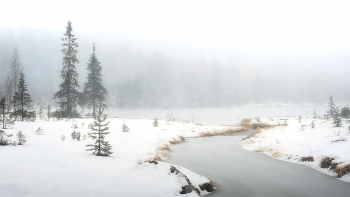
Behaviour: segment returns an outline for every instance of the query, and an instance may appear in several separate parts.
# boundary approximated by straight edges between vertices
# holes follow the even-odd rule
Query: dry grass
[[[178,144],[180,142],[178,141],[177,141],[174,137],[173,140],[169,141],[170,144]]]
[[[323,157],[320,163],[320,167],[323,168],[328,168],[332,166],[332,161],[336,158],[325,156],[327,157]]]
[[[304,162],[313,162],[314,160],[313,156],[308,156],[306,157],[301,157],[299,161]]]
[[[199,136],[202,137],[206,137],[219,135],[221,134],[217,131],[212,131],[214,132],[208,131],[204,132],[199,133]]]
[[[345,175],[349,173],[350,173],[350,164],[348,164],[342,167],[337,167],[333,170],[336,174],[337,172],[337,178],[340,178]]]
[[[237,132],[242,132],[247,130],[247,128],[245,127],[237,127],[235,128],[231,128],[224,130],[220,131],[214,130],[216,131],[208,131],[199,133],[199,136],[202,137],[207,137],[220,135],[224,135],[231,134]]]
[[[251,119],[243,119],[241,123],[241,126],[247,128],[247,129],[251,128],[250,122],[251,124]]]
[[[274,152],[272,155],[273,158],[278,158],[282,156],[280,152],[276,151],[278,152]]]
[[[334,171],[337,167],[340,163],[341,164],[342,163],[335,162],[333,163],[332,161],[332,165],[331,165],[329,170],[332,171]]]
[[[181,134],[179,137],[181,141],[184,141],[185,139]]]
[[[170,151],[170,147],[169,149],[168,145],[165,145],[159,149],[162,151]]]

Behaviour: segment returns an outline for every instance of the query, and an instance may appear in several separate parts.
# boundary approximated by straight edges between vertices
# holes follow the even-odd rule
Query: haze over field
[[[221,1],[217,2],[195,1],[180,1],[172,2],[154,1],[148,2],[138,1],[118,2],[111,4],[107,1],[100,1],[96,3],[61,1],[54,3],[42,1],[10,1],[2,4],[0,28],[0,79],[4,79],[8,71],[8,66],[14,47],[18,49],[29,89],[36,103],[43,104],[53,103],[52,98],[60,83],[60,71],[62,66],[61,40],[69,19],[72,23],[73,31],[77,38],[79,63],[77,67],[80,85],[86,81],[86,69],[88,60],[92,52],[92,44],[96,42],[96,53],[103,69],[104,83],[109,92],[109,107],[146,108],[171,107],[217,107],[256,103],[283,102],[325,102],[330,94],[338,101],[349,101],[350,95],[350,65],[350,27],[347,20],[350,16],[347,3],[340,1],[295,1],[288,3],[277,1]]]

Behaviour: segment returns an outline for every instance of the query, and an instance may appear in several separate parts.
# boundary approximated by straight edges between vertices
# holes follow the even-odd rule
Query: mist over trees
[[[349,101],[350,95],[350,79],[347,75],[350,71],[349,65],[350,59],[347,54],[288,54],[279,54],[275,55],[267,54],[256,55],[252,52],[241,51],[233,51],[224,53],[220,51],[200,50],[186,46],[182,47],[171,43],[160,43],[134,39],[123,36],[102,36],[97,34],[75,31],[79,39],[79,52],[76,57],[81,62],[75,66],[80,77],[76,80],[80,84],[84,84],[89,72],[84,65],[88,64],[91,53],[91,43],[98,41],[98,57],[103,66],[102,74],[104,87],[109,91],[105,103],[110,108],[160,108],[183,107],[224,107],[254,103],[287,102],[308,102],[323,103],[328,96],[332,95],[337,98],[338,102]],[[28,29],[22,29],[18,31],[10,30],[0,30],[0,70],[0,75],[3,95],[6,87],[8,68],[12,52],[15,46],[21,55],[21,59],[26,69],[26,77],[29,89],[35,104],[43,106],[54,103],[52,97],[61,81],[59,74],[62,67],[61,45],[60,40],[62,32],[52,31],[36,31]]]

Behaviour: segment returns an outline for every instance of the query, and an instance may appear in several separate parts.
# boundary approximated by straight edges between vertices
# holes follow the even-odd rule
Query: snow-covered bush
[[[0,145],[2,146],[9,145],[10,141],[8,138],[13,136],[11,135],[13,134],[7,134],[5,131],[1,130],[0,131]]]
[[[43,135],[43,130],[40,126],[36,131],[37,135]]]
[[[61,137],[62,142],[63,140],[64,142],[66,138],[63,134]]]

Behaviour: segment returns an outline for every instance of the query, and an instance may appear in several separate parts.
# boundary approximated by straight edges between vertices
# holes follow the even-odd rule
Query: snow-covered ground
[[[155,197],[178,196],[182,186],[188,185],[183,177],[170,173],[170,164],[160,161],[158,165],[144,162],[155,157],[156,148],[171,144],[168,142],[174,139],[181,141],[179,136],[190,137],[195,137],[204,131],[224,130],[230,127],[215,125],[199,125],[178,121],[171,121],[159,120],[159,127],[153,127],[151,119],[129,119],[109,118],[110,124],[110,133],[105,138],[113,147],[111,157],[98,157],[85,150],[85,145],[94,142],[89,138],[83,141],[83,136],[90,132],[88,126],[94,119],[84,119],[53,121],[38,120],[34,122],[18,122],[10,129],[4,130],[9,134],[13,134],[12,141],[16,140],[16,133],[21,130],[28,140],[23,146],[19,145],[15,146],[9,145],[0,147],[0,196],[117,196],[150,196]],[[197,189],[199,184],[210,182],[207,178],[194,173],[184,168],[175,165],[180,171],[186,175]],[[74,130],[81,133],[81,140],[72,139],[71,134]],[[130,132],[122,132],[123,122],[130,128]],[[43,130],[43,135],[37,135],[36,131],[40,126]],[[166,151],[161,151],[160,157],[166,160]],[[76,120],[77,130],[71,127]],[[195,192],[184,196],[198,196]],[[201,195],[206,195],[207,191],[201,191]],[[66,139],[62,141],[62,134]]]
[[[288,125],[274,127],[255,132],[252,136],[241,141],[240,145],[247,150],[260,152],[264,153],[270,157],[294,163],[302,164],[313,168],[331,176],[335,176],[335,173],[327,169],[320,167],[320,162],[322,158],[327,156],[336,158],[333,162],[343,162],[337,166],[341,167],[350,164],[350,132],[348,128],[350,124],[343,119],[343,125],[340,127],[335,127],[331,120],[328,121],[323,119],[304,117],[299,121],[299,117],[277,117],[273,118],[261,118],[260,123],[267,123],[273,125],[287,123]],[[314,158],[314,162],[301,162],[300,159],[311,155]],[[340,179],[347,182],[350,182],[350,173],[340,178]],[[311,125],[312,120],[316,125],[313,129]],[[257,122],[257,119],[252,119],[252,123]]]

